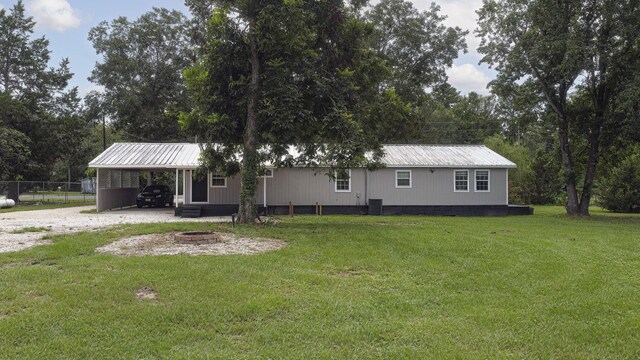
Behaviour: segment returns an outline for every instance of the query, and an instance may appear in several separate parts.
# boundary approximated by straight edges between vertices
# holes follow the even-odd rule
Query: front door
[[[208,190],[207,177],[200,179],[195,179],[195,172],[192,172],[191,201],[193,203],[208,203]]]

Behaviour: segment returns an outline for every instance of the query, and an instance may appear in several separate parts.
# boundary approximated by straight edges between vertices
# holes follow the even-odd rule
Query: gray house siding
[[[454,192],[454,169],[446,168],[437,168],[430,170],[426,168],[386,168],[369,173],[369,184],[368,199],[382,199],[384,205],[504,205],[508,204],[506,187],[507,181],[507,169],[489,169],[490,181],[490,192],[475,192],[475,169],[455,169],[459,170],[469,170],[469,192]],[[411,188],[396,188],[395,183],[396,170],[411,170]]]
[[[137,171],[114,169],[97,169],[97,189],[99,190],[96,195],[96,208],[98,212],[115,208],[131,206],[136,205],[136,197],[139,192],[138,183],[139,172]]]
[[[190,204],[191,202],[191,171],[189,170],[185,170],[184,179],[184,203],[186,204]]]
[[[507,169],[489,169],[490,181],[490,192],[475,192],[475,169],[457,169],[461,170],[469,170],[468,192],[454,192],[454,169],[446,168],[438,168],[430,170],[426,168],[387,168],[371,172],[361,169],[352,169],[351,174],[351,190],[347,192],[336,192],[334,181],[320,171],[308,168],[284,168],[274,169],[272,178],[266,178],[267,206],[287,206],[290,202],[294,205],[315,205],[316,203],[327,206],[365,206],[368,199],[382,199],[384,206],[432,205],[507,205]],[[240,175],[227,178],[227,188],[211,188],[209,178],[209,203],[217,205],[226,204],[237,204],[240,192]],[[411,170],[411,188],[396,188],[396,170]],[[264,178],[260,178],[257,186],[256,203],[260,206],[264,206]],[[190,195],[191,173],[186,173],[186,192]],[[190,196],[187,196],[187,203],[190,203]]]
[[[211,187],[211,177],[209,174],[208,179],[208,194],[209,204],[213,204],[217,205],[224,204],[238,204],[240,191],[240,175],[228,178],[227,179],[225,188]],[[185,196],[187,205],[192,203],[191,196],[192,171],[186,171],[185,178],[185,193],[189,195]]]
[[[315,205],[316,202],[323,205],[344,206],[365,205],[365,169],[355,169],[351,171],[351,190],[347,192],[335,192],[335,183],[320,170],[316,170],[309,168],[283,168],[275,169],[273,178],[267,178],[267,206],[285,206],[290,202],[294,205]],[[257,203],[263,204],[263,179],[259,181]]]
[[[227,178],[226,181],[226,188],[221,188],[211,187],[211,179],[209,179],[209,203],[219,205],[222,204],[239,204],[240,187],[241,188],[240,174],[236,176]]]

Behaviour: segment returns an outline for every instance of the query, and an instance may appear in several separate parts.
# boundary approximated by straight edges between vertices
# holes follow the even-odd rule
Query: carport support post
[[[152,174],[154,174],[150,171],[148,171],[147,174],[147,186],[153,185],[152,184]]]
[[[100,191],[100,185],[99,187],[100,181],[100,168],[97,168],[96,171],[96,190],[95,188],[96,196],[95,195],[96,203],[96,213],[98,213],[100,209],[99,205]]]
[[[178,183],[179,175],[179,171],[176,167],[175,180],[175,193],[174,200],[175,208],[178,208]]]

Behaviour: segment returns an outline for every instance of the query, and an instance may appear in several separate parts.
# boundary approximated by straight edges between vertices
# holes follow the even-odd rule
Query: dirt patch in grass
[[[159,234],[152,234],[135,236],[122,239],[96,249],[97,252],[110,254],[120,256],[152,256],[186,254],[187,255],[231,255],[242,254],[247,255],[280,249],[287,245],[284,241],[275,239],[237,237],[236,235],[227,233],[216,233],[224,240],[220,243],[202,244],[197,245],[193,244],[179,244],[174,241],[174,237],[175,233],[161,233]]]
[[[364,271],[354,270],[346,270],[348,271],[344,271],[335,273],[335,275],[342,277],[352,277],[361,276],[366,273]]]
[[[514,230],[504,229],[505,230],[501,230],[490,232],[493,234],[499,233],[502,234],[510,234],[515,232]]]
[[[153,289],[145,287],[138,289],[135,294],[136,299],[139,300],[155,300],[157,297],[157,291]]]

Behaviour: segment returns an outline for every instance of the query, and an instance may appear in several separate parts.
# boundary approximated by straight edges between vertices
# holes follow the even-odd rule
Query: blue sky
[[[87,80],[95,63],[100,60],[87,38],[89,29],[104,20],[109,21],[120,16],[124,16],[133,19],[150,10],[153,6],[179,10],[187,13],[183,0],[42,0],[24,0],[28,15],[34,17],[37,23],[36,36],[44,35],[49,39],[53,62],[57,63],[64,57],[69,57],[71,69],[75,75],[70,85],[78,87],[81,95],[97,87]],[[464,93],[471,91],[487,94],[486,83],[492,79],[494,73],[485,66],[477,66],[480,58],[476,51],[478,40],[471,34],[467,39],[470,52],[466,54],[460,54],[453,67],[448,72],[450,83]],[[442,7],[442,13],[448,16],[446,24],[450,26],[459,26],[472,32],[475,26],[475,10],[481,6],[481,0],[440,0],[435,2]],[[414,0],[414,7],[424,10],[429,7],[431,0]],[[0,8],[9,9],[16,1],[14,0],[0,0]]]

